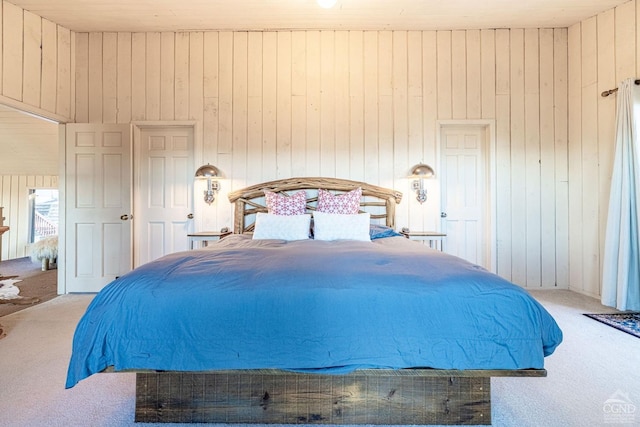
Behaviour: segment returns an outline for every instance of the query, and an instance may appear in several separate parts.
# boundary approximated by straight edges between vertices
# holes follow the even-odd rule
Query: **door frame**
[[[442,134],[444,129],[454,127],[468,127],[481,128],[485,131],[484,140],[484,144],[481,151],[484,161],[484,165],[486,177],[486,202],[484,216],[485,219],[484,248],[487,260],[487,264],[486,268],[495,273],[497,272],[496,245],[496,211],[497,213],[496,200],[496,125],[495,120],[491,119],[459,120],[436,120],[436,170],[441,170]],[[441,199],[439,201],[440,211],[442,211]],[[443,189],[440,189],[440,194],[443,194]]]
[[[195,168],[193,172],[195,178],[195,171],[202,162],[202,140],[200,122],[193,120],[186,121],[132,121],[132,153],[133,159],[132,163],[133,203],[134,220],[133,225],[133,233],[134,239],[137,235],[138,231],[135,219],[137,209],[140,205],[140,154],[141,134],[143,129],[166,128],[191,128],[193,133],[193,156]],[[192,196],[194,213],[198,211],[198,200],[194,193]],[[196,215],[194,222],[194,229],[200,229],[200,216]],[[136,258],[137,250],[134,246],[132,251],[135,266],[136,262]]]

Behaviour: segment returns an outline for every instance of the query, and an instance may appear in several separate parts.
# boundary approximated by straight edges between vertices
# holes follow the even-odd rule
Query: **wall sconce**
[[[220,187],[219,182],[213,178],[222,178],[222,175],[218,169],[214,166],[208,164],[202,166],[198,168],[194,176],[199,179],[207,179],[207,190],[204,191],[204,200],[207,204],[211,204],[215,199],[215,192],[219,191]]]
[[[424,186],[424,179],[431,178],[435,176],[434,170],[429,166],[425,164],[420,163],[412,167],[411,172],[409,176],[410,179],[415,179],[412,183],[412,189],[416,191],[416,198],[420,204],[424,203],[427,199],[427,194],[426,190]]]

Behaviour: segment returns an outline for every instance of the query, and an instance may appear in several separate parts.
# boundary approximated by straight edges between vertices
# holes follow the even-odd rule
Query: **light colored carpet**
[[[548,378],[499,378],[492,380],[493,425],[515,427],[538,426],[592,426],[617,424],[640,425],[640,339],[583,316],[585,312],[612,312],[610,308],[603,307],[594,299],[568,291],[552,290],[531,292],[555,317],[564,333],[564,341],[553,355],[546,359]],[[132,426],[135,400],[135,374],[100,374],[83,381],[70,390],[63,389],[72,337],[77,322],[91,299],[92,295],[65,295],[0,319],[8,335],[0,341],[0,426]],[[623,419],[607,412],[606,400],[615,395],[627,395],[636,412]],[[152,427],[157,424],[139,424]]]

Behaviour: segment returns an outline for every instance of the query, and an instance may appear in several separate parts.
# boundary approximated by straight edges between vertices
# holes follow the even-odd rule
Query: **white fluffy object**
[[[32,262],[39,262],[44,259],[55,260],[58,254],[58,236],[51,236],[40,240],[32,244],[30,248],[31,258]]]
[[[20,282],[20,280],[5,280],[0,282],[0,299],[6,300],[19,298],[20,289],[12,283]]]

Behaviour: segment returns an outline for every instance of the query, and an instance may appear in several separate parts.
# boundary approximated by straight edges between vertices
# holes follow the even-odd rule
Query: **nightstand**
[[[414,231],[404,230],[399,233],[409,239],[418,241],[427,242],[431,248],[437,249],[441,251],[443,250],[443,241],[446,236],[446,233],[437,232],[435,231]]]
[[[199,247],[206,247],[209,240],[210,241],[214,241],[219,240],[223,238],[228,235],[232,234],[230,231],[227,230],[223,231],[211,231],[197,232],[186,234],[189,239],[189,244],[191,249],[194,249],[194,242],[201,242]]]

